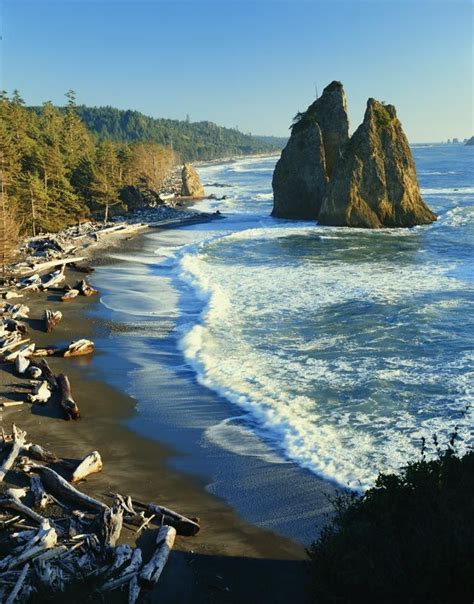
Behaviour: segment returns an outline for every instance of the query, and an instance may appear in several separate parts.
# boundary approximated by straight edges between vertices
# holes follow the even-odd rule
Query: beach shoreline
[[[302,545],[245,521],[222,500],[206,491],[198,478],[184,474],[171,468],[167,462],[173,452],[169,447],[135,434],[124,424],[134,415],[135,400],[90,375],[90,358],[65,359],[52,357],[50,363],[54,373],[63,372],[69,374],[75,398],[81,410],[82,418],[79,422],[65,422],[56,401],[49,402],[43,407],[38,406],[8,409],[2,412],[1,423],[8,432],[12,421],[28,432],[29,439],[39,443],[61,456],[81,458],[92,450],[99,450],[104,461],[104,470],[81,485],[82,490],[103,500],[109,492],[123,492],[139,499],[156,502],[189,515],[201,517],[202,531],[192,539],[179,538],[159,588],[160,601],[207,601],[232,602],[241,600],[268,602],[288,601],[289,594],[299,594],[297,601],[303,601],[306,572],[306,554]],[[62,343],[81,337],[94,339],[94,335],[104,330],[105,326],[90,312],[100,303],[98,297],[90,298],[79,297],[64,306],[55,292],[29,294],[20,300],[31,308],[29,327],[38,346]],[[90,246],[87,251],[92,266],[107,261],[107,253],[114,249],[122,251],[129,245],[140,246],[142,237],[136,232],[131,243],[119,237],[110,238],[100,246]],[[25,382],[11,374],[11,367],[2,364],[1,381],[2,396],[11,400],[23,400],[26,394]],[[43,333],[38,320],[46,307],[64,312],[64,319],[51,335]],[[284,578],[290,592],[278,585],[273,589],[266,588],[275,572]],[[265,586],[265,593],[252,600],[253,584]],[[123,542],[134,542],[133,533],[124,531]],[[72,269],[67,269],[71,281],[81,276]]]

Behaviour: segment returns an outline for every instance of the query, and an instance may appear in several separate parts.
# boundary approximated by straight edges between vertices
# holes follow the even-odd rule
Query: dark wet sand
[[[250,524],[241,518],[222,500],[208,493],[196,478],[181,474],[171,469],[165,462],[174,452],[157,442],[144,439],[121,424],[134,413],[135,400],[101,382],[89,379],[84,368],[90,361],[87,357],[68,359],[48,358],[54,373],[65,372],[71,380],[73,395],[81,410],[82,420],[75,422],[63,421],[55,396],[44,407],[27,405],[23,409],[3,411],[1,424],[8,432],[13,421],[28,432],[30,441],[37,442],[59,455],[68,458],[80,458],[95,449],[100,451],[105,469],[81,484],[80,489],[97,497],[106,498],[109,492],[120,492],[141,500],[158,502],[188,515],[200,517],[202,529],[195,538],[179,538],[156,592],[149,594],[150,601],[169,603],[214,602],[280,603],[305,601],[306,585],[306,555],[302,545]],[[78,298],[68,303],[60,303],[58,295],[51,293],[32,294],[22,299],[31,308],[29,324],[32,338],[38,345],[65,343],[79,337],[94,337],[94,333],[101,328],[100,321],[84,317],[84,310],[98,303],[98,298]],[[0,366],[0,396],[12,400],[24,400],[26,383],[12,375],[7,364]],[[41,325],[35,318],[41,317],[45,307],[63,311],[64,318],[51,335],[43,333]],[[133,543],[135,534],[125,527],[122,541]],[[132,242],[122,242],[125,248],[140,245],[140,237]],[[71,272],[70,283],[82,277],[81,273]],[[148,530],[148,540],[154,532]]]

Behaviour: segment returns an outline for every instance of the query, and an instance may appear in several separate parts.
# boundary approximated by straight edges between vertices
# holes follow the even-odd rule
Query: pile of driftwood
[[[30,379],[31,392],[26,396],[26,402],[38,404],[45,404],[51,397],[53,393],[58,392],[58,400],[66,419],[78,419],[80,415],[79,409],[72,396],[70,383],[68,377],[62,374],[55,376],[46,360],[40,357],[54,356],[69,357],[91,354],[94,350],[94,343],[87,339],[78,339],[65,346],[59,346],[37,347],[28,336],[28,326],[24,321],[28,319],[30,310],[26,305],[19,303],[4,302],[0,307],[0,361],[14,364],[16,374]],[[62,312],[45,309],[43,316],[44,330],[49,333],[62,319]],[[96,291],[83,280],[78,283],[77,293],[81,292],[85,295],[90,295]],[[23,401],[4,401],[1,406],[6,407],[23,404]],[[15,292],[8,291],[3,298],[8,299],[15,297]]]
[[[96,450],[77,463],[62,459],[37,444],[27,443],[27,433],[13,426],[12,434],[0,438],[0,484],[8,473],[16,473],[15,484],[25,484],[20,488],[7,488],[0,496],[0,601],[6,603],[35,601],[43,596],[67,598],[68,593],[98,594],[105,601],[112,590],[121,590],[127,593],[129,604],[136,602],[141,592],[152,589],[158,582],[174,543],[176,535],[193,536],[200,530],[199,519],[186,517],[172,510],[154,503],[146,504],[118,494],[112,495],[110,503],[105,503],[80,491],[74,484],[101,470],[103,466],[100,454]],[[138,534],[156,525],[155,550],[146,562],[140,548],[118,543],[124,525],[129,525]]]

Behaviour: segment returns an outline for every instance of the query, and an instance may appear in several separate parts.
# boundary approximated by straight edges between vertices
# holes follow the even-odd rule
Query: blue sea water
[[[211,491],[226,498],[246,516],[255,515],[255,500],[268,512],[272,496],[279,511],[251,519],[264,525],[269,514],[274,520],[273,529],[306,539],[285,520],[306,494],[321,487],[321,478],[360,490],[372,485],[379,471],[396,470],[419,454],[422,436],[428,440],[430,455],[436,451],[430,439],[435,433],[444,445],[457,425],[460,451],[472,443],[473,338],[474,148],[457,145],[429,145],[412,147],[423,197],[440,218],[435,224],[409,229],[366,230],[331,227],[271,218],[271,179],[276,157],[248,158],[199,168],[207,192],[228,198],[202,202],[200,210],[220,210],[226,219],[148,236],[143,255],[133,258],[115,253],[115,264],[100,268],[95,279],[102,291],[102,315],[127,327],[103,347],[123,360],[117,382],[128,376],[126,390],[137,399],[137,413],[129,426],[149,436],[174,443],[188,460],[177,457],[174,465],[202,476]],[[298,508],[299,518],[312,516],[308,509]],[[246,481],[250,472],[260,477],[250,485]]]

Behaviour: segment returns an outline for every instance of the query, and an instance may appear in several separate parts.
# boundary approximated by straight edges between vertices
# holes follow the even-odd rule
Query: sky
[[[124,109],[136,109],[150,116],[211,121],[246,132],[286,136],[294,114],[305,109],[332,79],[344,82],[352,131],[360,124],[369,96],[395,105],[410,142],[426,142],[473,136],[473,8],[471,0],[214,0],[173,0],[67,0],[47,1],[0,0],[0,86],[9,92],[18,89],[28,105],[50,100],[63,105],[65,91],[75,89],[79,103],[89,105],[110,105]]]

